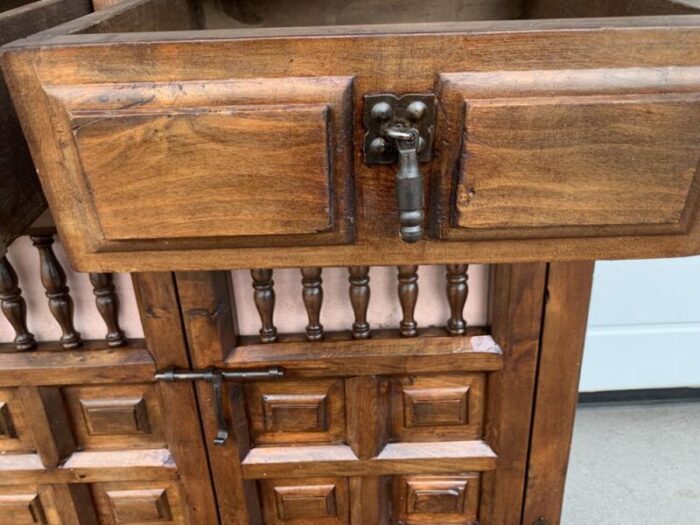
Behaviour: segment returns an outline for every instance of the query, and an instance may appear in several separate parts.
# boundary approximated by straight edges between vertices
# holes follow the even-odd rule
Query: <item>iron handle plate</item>
[[[396,176],[396,193],[400,238],[406,242],[412,243],[422,239],[424,232],[424,197],[423,182],[418,163],[429,161],[431,157],[436,113],[434,94],[411,94],[398,97],[391,94],[365,95],[364,121],[366,132],[364,142],[364,158],[366,164],[399,164]]]

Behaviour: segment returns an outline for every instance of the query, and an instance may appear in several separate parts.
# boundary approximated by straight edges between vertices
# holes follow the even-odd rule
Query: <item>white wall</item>
[[[593,291],[580,388],[584,391],[700,386],[700,257],[631,261],[603,261],[596,263]]]

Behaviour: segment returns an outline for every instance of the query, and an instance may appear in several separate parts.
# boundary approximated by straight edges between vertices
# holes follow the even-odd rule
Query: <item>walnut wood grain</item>
[[[456,369],[467,371],[492,371],[501,369],[503,365],[503,355],[500,348],[490,336],[445,336],[443,330],[439,336],[407,338],[397,338],[394,330],[385,337],[375,337],[360,344],[352,340],[327,337],[325,341],[317,342],[311,347],[305,341],[257,344],[244,344],[238,347],[223,364],[227,366],[251,368],[278,365],[284,368],[286,377],[306,377],[446,372]]]
[[[90,279],[93,286],[93,292],[96,297],[96,306],[107,327],[106,339],[109,346],[114,347],[122,346],[126,340],[125,335],[119,324],[119,300],[113,282],[113,275],[110,273],[89,273]]]
[[[0,257],[0,306],[3,313],[12,326],[15,332],[14,343],[14,349],[21,351],[28,350],[33,348],[37,345],[34,336],[27,328],[27,311],[26,304],[22,296],[22,292],[18,285],[18,280],[16,272],[6,257]]]
[[[3,175],[3,190],[0,196],[0,257],[4,256],[10,243],[27,229],[46,207],[46,202],[24,137],[2,74],[0,74],[0,153],[0,171]],[[90,0],[57,0],[38,2],[10,0],[0,7],[0,45],[25,37],[48,28],[87,14],[91,11]]]
[[[218,517],[213,489],[210,483],[210,473],[207,463],[207,455],[203,442],[205,438],[202,431],[198,406],[193,385],[185,383],[159,384],[158,389],[164,409],[163,427],[168,446],[175,458],[184,493],[183,507],[193,522],[216,523]],[[148,347],[159,370],[170,367],[187,368],[191,365],[183,322],[184,314],[180,309],[175,276],[171,273],[139,273],[132,276],[140,314]],[[117,356],[122,354],[124,349],[111,352]]]
[[[398,266],[398,293],[403,316],[399,324],[400,334],[405,337],[413,337],[418,334],[417,323],[414,317],[415,309],[418,297],[418,276],[417,274],[418,266],[413,265]]]
[[[275,342],[278,338],[277,329],[274,325],[273,317],[274,315],[275,299],[274,282],[272,278],[273,271],[269,269],[255,269],[250,271],[253,279],[254,299],[256,307],[260,316],[262,326],[259,332],[261,342],[266,343],[270,343]]]
[[[547,291],[548,295],[543,318],[543,327],[532,428],[523,516],[523,522],[529,523],[543,516],[552,525],[559,525],[577,401],[579,381],[593,277],[594,262],[577,262],[573,263],[553,263],[549,265],[547,280]]]
[[[463,312],[467,299],[469,290],[468,285],[468,265],[448,265],[446,278],[447,282],[447,294],[450,310],[450,317],[447,321],[446,326],[447,331],[452,335],[461,335],[466,333],[467,327]]]
[[[304,303],[308,318],[308,323],[306,327],[306,336],[309,341],[317,341],[323,339],[323,327],[320,322],[320,315],[323,299],[322,277],[321,279],[322,268],[313,267],[311,268],[302,268],[302,294]]]
[[[206,439],[206,449],[208,453],[217,499],[217,506],[222,522],[262,525],[262,520],[259,496],[254,483],[244,480],[241,469],[241,462],[251,447],[251,435],[247,418],[243,385],[228,382],[224,391],[224,407],[225,417],[230,426],[231,432],[228,440],[224,446],[216,446],[211,443],[216,435],[217,419],[214,410],[213,388],[209,385],[199,382],[196,386],[201,422]],[[192,366],[202,368],[211,366],[230,353],[236,343],[237,333],[234,304],[230,282],[230,271],[212,272],[177,272],[176,277],[180,307],[183,313]],[[263,343],[264,347],[276,343]]]
[[[354,339],[368,339],[371,335],[370,325],[367,320],[367,312],[371,293],[370,286],[369,267],[365,266],[353,266],[349,268],[349,280],[350,284],[349,293],[355,319],[352,325],[352,335]]]
[[[40,260],[40,275],[42,284],[46,291],[50,311],[60,326],[62,333],[60,340],[63,347],[67,349],[72,349],[83,345],[80,333],[74,328],[73,321],[74,305],[69,288],[66,284],[66,276],[62,266],[56,257],[52,247],[54,242],[54,236],[47,236],[31,236],[32,242],[39,252]]]
[[[461,127],[452,127],[453,102],[440,99],[448,114],[438,122],[435,160],[424,171],[434,175],[426,184],[433,236],[412,247],[397,239],[392,168],[353,163],[354,186],[334,184],[335,192],[345,187],[354,198],[341,200],[347,206],[340,217],[347,219],[354,208],[355,244],[315,250],[290,238],[284,245],[237,248],[227,241],[195,237],[165,244],[145,240],[113,245],[96,235],[99,229],[72,140],[58,140],[59,122],[43,116],[61,113],[60,106],[72,111],[115,111],[131,102],[138,102],[140,112],[178,107],[165,94],[183,88],[188,105],[201,109],[217,103],[226,83],[278,77],[280,70],[291,77],[352,78],[353,90],[337,106],[361,108],[361,97],[367,92],[435,92],[437,76],[482,74],[482,91],[496,101],[501,83],[494,75],[524,72],[522,78],[547,79],[555,76],[536,73],[573,70],[586,99],[585,90],[598,84],[614,103],[592,108],[586,120],[601,123],[604,136],[619,136],[612,122],[625,108],[625,97],[644,99],[638,109],[658,111],[664,133],[656,134],[630,127],[631,133],[656,149],[667,135],[680,139],[669,146],[674,158],[687,167],[696,159],[692,139],[697,128],[672,104],[644,102],[655,97],[679,97],[690,110],[698,64],[699,22],[692,16],[650,18],[454,23],[440,25],[281,30],[249,29],[223,34],[110,35],[108,43],[100,35],[45,36],[40,47],[31,41],[10,47],[2,58],[37,161],[68,252],[78,269],[92,271],[151,269],[170,269],[306,267],[331,266],[404,264],[419,252],[421,264],[644,257],[690,254],[700,251],[700,216],[691,212],[697,197],[686,170],[679,180],[661,156],[640,169],[645,178],[652,177],[660,191],[647,202],[671,202],[661,214],[650,205],[639,208],[627,197],[607,211],[599,205],[611,195],[596,191],[595,178],[577,177],[591,191],[575,192],[564,178],[565,193],[553,201],[575,197],[580,205],[576,213],[590,221],[596,213],[607,216],[618,211],[628,224],[594,226],[579,225],[568,215],[564,225],[545,226],[539,214],[537,231],[518,234],[483,228],[486,238],[466,237],[447,243],[436,240],[442,233],[440,221],[449,216],[451,184],[453,149],[461,145]],[[631,157],[621,156],[614,140],[601,148],[598,158],[624,175],[636,169]],[[687,212],[676,226],[648,224],[673,208],[678,215],[682,184],[686,184]],[[280,94],[276,80],[260,89],[268,101]],[[521,208],[537,204],[528,194],[519,193],[513,197]],[[386,67],[378,69],[373,65],[378,45],[384,50]],[[148,71],[141,67],[142,50],[147,48],[154,61]],[[346,134],[337,142],[346,144],[348,126],[334,120],[333,130]],[[621,188],[632,187],[638,196],[646,192],[625,175]],[[361,143],[362,122],[354,122],[354,143]],[[576,148],[574,159],[585,160],[584,147]],[[409,58],[403,51],[409,38],[414,51]],[[533,109],[542,120],[547,113],[540,104]],[[292,45],[300,59],[286,61]],[[555,168],[566,169],[565,158],[556,158]],[[290,87],[291,98],[302,99],[299,89]],[[565,136],[582,131],[572,122]],[[586,172],[579,161],[570,173]],[[526,163],[517,167],[544,175]],[[628,115],[623,119],[629,127],[635,119]],[[562,96],[579,100],[577,93]]]
[[[541,315],[545,296],[546,264],[528,264],[500,265],[493,267],[491,274],[490,319],[494,340],[503,347],[504,365],[502,370],[489,374],[486,387],[488,394],[485,407],[484,438],[498,455],[499,467],[496,471],[483,474],[482,480],[482,494],[479,520],[489,523],[511,523],[520,521],[525,486],[529,440],[541,327]]]

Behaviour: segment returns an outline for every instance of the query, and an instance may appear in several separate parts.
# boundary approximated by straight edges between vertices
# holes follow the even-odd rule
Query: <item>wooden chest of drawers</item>
[[[375,524],[542,524],[558,522],[593,266],[593,259],[674,256],[700,253],[699,181],[700,141],[700,21],[692,1],[604,2],[495,1],[491,2],[324,2],[129,0],[3,48],[3,69],[60,235],[75,269],[90,272],[132,271],[146,338],[115,350],[96,343],[84,350],[0,354],[1,428],[0,506],[9,508],[10,523]],[[277,334],[273,268],[301,268],[302,299],[309,322],[304,334]],[[319,319],[323,302],[322,267],[346,266],[353,314],[346,331],[325,333]],[[451,310],[444,327],[418,327],[414,314],[418,293],[418,265],[447,265],[442,295]],[[402,317],[393,329],[371,329],[369,266],[397,265],[397,291]],[[249,268],[261,325],[259,338],[239,335],[228,268]],[[488,325],[472,328],[462,314],[468,293],[467,262],[492,265]],[[45,283],[50,299],[65,286],[47,258]],[[17,282],[6,270],[2,293],[17,300]]]

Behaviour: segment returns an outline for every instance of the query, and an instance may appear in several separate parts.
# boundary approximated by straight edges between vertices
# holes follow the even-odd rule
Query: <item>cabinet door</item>
[[[700,252],[700,216],[697,211],[700,150],[700,30],[696,16],[634,19],[554,20],[342,28],[236,29],[227,32],[145,33],[48,37],[9,48],[2,58],[52,209],[72,260],[78,269],[174,270],[294,266],[407,263],[512,262],[630,258],[691,254]],[[423,176],[425,234],[413,245],[399,238],[396,165],[367,163],[362,150],[366,131],[364,96],[420,94],[436,97],[432,160],[418,163]]]
[[[209,445],[209,454],[223,523],[396,525],[403,524],[509,524],[519,522],[522,508],[546,264],[493,267],[492,319],[489,327],[465,327],[462,310],[467,294],[465,265],[447,268],[446,287],[422,292],[451,302],[453,315],[447,329],[416,326],[411,313],[419,292],[415,265],[398,268],[399,296],[404,319],[396,329],[372,330],[366,326],[364,314],[370,291],[366,267],[349,269],[350,298],[356,314],[351,330],[324,334],[314,321],[321,293],[321,270],[305,277],[305,302],[310,321],[305,334],[277,334],[272,321],[275,298],[271,270],[253,271],[256,299],[262,318],[261,336],[237,336],[227,272],[183,272],[176,277],[193,363],[198,368],[248,369],[275,366],[284,369],[284,378],[226,385],[225,418],[232,434],[224,446]],[[205,431],[210,444],[218,432],[211,386],[198,384],[198,396]]]
[[[53,343],[40,343],[37,350],[14,353],[0,353],[0,524],[91,525],[141,524],[214,525],[218,520],[193,386],[189,384],[166,384],[154,382],[155,370],[169,366],[186,366],[188,359],[171,274],[141,275],[135,278],[147,340],[130,340],[123,346],[113,348],[103,341],[87,341],[84,348],[65,350]]]

